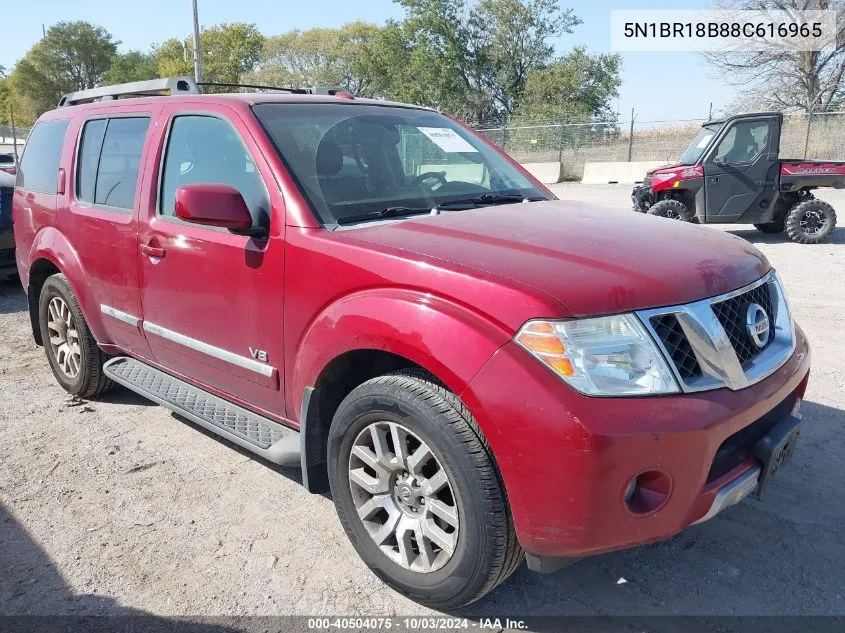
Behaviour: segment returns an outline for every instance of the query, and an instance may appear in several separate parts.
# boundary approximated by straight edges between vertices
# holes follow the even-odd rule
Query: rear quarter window
[[[21,163],[17,172],[17,186],[30,191],[55,195],[57,191],[58,172],[63,144],[69,124],[69,120],[55,120],[37,123],[32,130],[26,143]]]

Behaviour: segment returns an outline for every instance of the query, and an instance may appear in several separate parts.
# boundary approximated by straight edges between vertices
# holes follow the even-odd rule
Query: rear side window
[[[104,119],[87,121],[81,135],[77,170],[76,195],[78,200],[90,203],[94,203],[96,176],[100,153],[105,132],[108,121]]]
[[[58,174],[63,143],[69,124],[69,120],[57,120],[37,123],[30,133],[17,175],[17,185],[29,191],[56,195],[57,190]]]
[[[124,117],[120,118],[92,120],[86,123],[81,136],[76,184],[76,194],[78,199],[85,202],[117,208],[131,210],[134,205],[140,163],[150,119],[146,117]]]

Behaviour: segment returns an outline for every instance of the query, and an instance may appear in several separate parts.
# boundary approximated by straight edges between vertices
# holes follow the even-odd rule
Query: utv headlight
[[[667,363],[640,321],[632,313],[603,317],[563,321],[537,320],[530,321],[521,328],[514,340],[521,346],[580,393],[596,396],[630,396],[677,393],[679,388]]]

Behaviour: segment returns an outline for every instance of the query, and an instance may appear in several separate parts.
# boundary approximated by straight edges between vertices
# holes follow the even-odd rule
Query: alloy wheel
[[[60,370],[70,379],[75,379],[80,372],[82,355],[78,331],[71,310],[65,301],[60,297],[56,296],[51,299],[48,308],[48,315],[47,326],[49,334],[49,341],[53,355]]]
[[[352,446],[348,470],[351,493],[358,516],[369,535],[384,554],[401,567],[418,572],[429,573],[441,568],[450,560],[456,549],[459,529],[459,512],[448,474],[429,446],[411,430],[395,422],[380,421],[369,424],[357,436]]]

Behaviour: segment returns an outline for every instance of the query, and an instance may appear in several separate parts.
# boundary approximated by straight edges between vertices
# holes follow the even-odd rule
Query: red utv
[[[845,188],[845,161],[782,159],[778,157],[783,116],[779,113],[751,113],[705,123],[677,164],[664,166],[648,172],[641,186],[635,187],[632,193],[634,211],[675,219],[705,223],[752,224],[764,233],[779,233],[785,230],[792,241],[807,244],[821,243],[836,226],[836,214],[830,204],[814,198],[812,190],[821,187]]]

